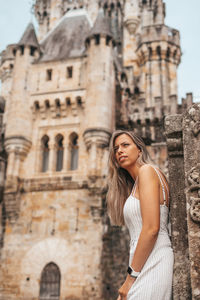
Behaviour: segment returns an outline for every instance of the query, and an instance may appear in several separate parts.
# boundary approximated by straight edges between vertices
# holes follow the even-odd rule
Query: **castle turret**
[[[15,44],[10,44],[12,45],[8,45],[6,49],[0,54],[0,69],[1,89],[1,98],[2,96],[5,100],[6,106],[8,110],[9,105],[11,92],[12,84],[12,77],[14,65],[14,59],[15,59],[13,51],[14,50],[16,46]],[[5,123],[6,123],[6,114],[5,112],[3,118],[2,122]]]
[[[114,129],[114,108],[115,86],[115,79],[113,57],[114,57],[113,48],[113,40],[109,20],[104,15],[103,10],[100,10],[98,16],[89,36],[86,41],[88,54],[87,69],[88,78],[87,79],[87,89],[85,114],[87,117],[85,124],[84,140],[89,151],[90,162],[89,164],[90,168],[89,173],[91,175],[100,175],[99,172],[101,163],[98,162],[98,158],[102,156],[96,154],[99,148],[105,148],[108,144],[111,131]]]
[[[147,107],[153,107],[157,104],[155,99],[159,97],[161,100],[161,108],[164,113],[169,113],[171,109],[171,99],[177,96],[177,68],[180,62],[181,55],[180,44],[180,39],[179,32],[169,27],[164,24],[165,8],[163,1],[162,0],[152,1],[141,1],[142,17],[142,24],[141,31],[137,39],[137,54],[139,58],[140,74],[140,91],[146,91],[146,103]]]
[[[137,59],[138,59],[136,54],[135,51],[137,47],[136,38],[137,30],[139,26],[140,22],[140,11],[138,3],[138,1],[129,0],[125,2],[124,9],[124,25],[125,25],[123,29],[123,44],[124,48],[123,57],[123,63],[125,67],[132,67],[134,70],[134,75],[136,75],[138,66]]]
[[[142,26],[148,26],[153,25],[164,24],[165,12],[165,3],[162,1],[164,0],[140,0],[140,6],[142,9]]]
[[[42,40],[48,32],[54,28],[59,22],[62,17],[69,11],[81,9],[83,9],[87,10],[89,16],[93,23],[95,21],[97,14],[99,6],[98,1],[82,0],[71,1],[61,0],[36,0],[34,7],[35,9],[35,14],[37,21],[38,19],[39,27],[39,40]]]
[[[15,59],[13,71],[12,82],[12,91],[9,106],[6,111],[7,115],[7,120],[5,136],[5,148],[8,154],[7,179],[16,178],[20,177],[20,166],[22,159],[26,156],[31,145],[31,115],[29,99],[29,90],[30,82],[28,82],[28,75],[30,79],[29,69],[30,65],[39,55],[39,45],[36,37],[34,28],[32,24],[29,24],[24,34],[15,49]]]

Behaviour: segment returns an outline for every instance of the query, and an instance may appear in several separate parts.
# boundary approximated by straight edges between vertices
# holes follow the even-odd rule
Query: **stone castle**
[[[163,123],[164,117],[169,114],[183,113],[192,103],[192,95],[188,94],[181,104],[177,104],[177,68],[181,60],[180,37],[178,31],[165,25],[165,3],[161,0],[93,0],[36,0],[34,7],[39,26],[39,31],[37,36],[32,24],[28,25],[19,43],[10,45],[1,53],[0,74],[2,84],[0,100],[0,221],[0,251],[1,273],[0,300],[115,300],[117,289],[126,272],[128,249],[125,230],[110,226],[105,211],[106,177],[109,139],[114,128],[133,129],[142,136],[157,164],[166,169],[167,148],[164,134]]]

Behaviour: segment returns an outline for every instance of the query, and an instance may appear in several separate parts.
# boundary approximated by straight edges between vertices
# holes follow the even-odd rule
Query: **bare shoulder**
[[[157,182],[158,177],[153,167],[149,164],[145,164],[141,166],[139,170],[138,176],[140,180],[147,180],[145,179],[152,180],[156,180]]]

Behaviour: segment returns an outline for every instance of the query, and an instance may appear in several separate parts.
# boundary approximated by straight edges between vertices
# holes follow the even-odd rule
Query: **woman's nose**
[[[121,154],[123,152],[121,147],[119,146],[118,150],[118,154]]]

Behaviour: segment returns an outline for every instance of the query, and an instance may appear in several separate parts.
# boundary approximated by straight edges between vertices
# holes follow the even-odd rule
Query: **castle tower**
[[[40,41],[47,33],[50,29],[50,24],[51,0],[36,0],[34,8],[35,8],[35,15],[39,25],[39,32],[38,37]]]
[[[115,88],[115,77],[113,55],[114,57],[113,40],[108,18],[104,16],[103,10],[101,9],[98,15],[95,23],[89,36],[86,41],[87,45],[88,58],[87,63],[87,78],[86,111],[87,119],[85,123],[85,128],[84,137],[86,145],[89,150],[90,162],[89,176],[99,176],[101,167],[97,167],[98,163],[98,148],[105,148],[108,144],[110,135],[115,126],[114,120]]]
[[[147,107],[152,107],[160,105],[165,113],[169,113],[171,109],[174,110],[174,102],[176,102],[177,88],[176,75],[177,68],[180,62],[181,53],[180,48],[180,41],[179,32],[166,26],[164,23],[165,11],[164,1],[160,0],[158,1],[142,1],[141,7],[142,11],[142,24],[140,36],[138,36],[137,47],[137,52],[139,59],[141,73],[141,91],[146,91],[146,103]]]
[[[38,20],[39,26],[39,40],[42,40],[48,32],[54,28],[58,23],[63,16],[64,15],[68,12],[74,10],[84,9],[87,11],[90,18],[93,23],[97,17],[99,5],[97,1],[83,0],[78,0],[74,1],[68,0],[36,0],[35,7],[34,5],[36,19]]]
[[[13,186],[13,184],[20,176],[20,172],[21,162],[25,156],[26,156],[31,145],[31,114],[30,105],[28,97],[29,87],[30,81],[27,79],[30,78],[29,70],[31,63],[39,56],[39,47],[33,26],[32,24],[29,24],[24,34],[14,50],[15,58],[13,69],[12,86],[12,92],[9,101],[9,105],[6,109],[7,123],[5,135],[5,147],[8,154],[7,175],[7,182]]]

